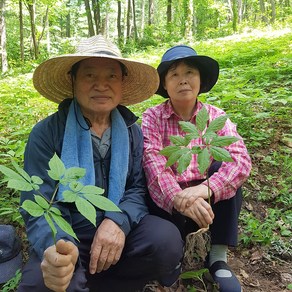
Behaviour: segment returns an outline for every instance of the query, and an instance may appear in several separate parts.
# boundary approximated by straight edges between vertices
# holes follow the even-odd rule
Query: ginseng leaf
[[[81,178],[86,174],[86,169],[84,168],[75,167],[71,167],[71,168],[66,169],[64,173],[64,176],[60,179],[60,183],[64,185],[65,185],[72,182],[73,181],[79,180]]]
[[[84,186],[80,192],[83,194],[87,194],[100,195],[104,193],[104,189],[101,188],[96,186],[91,185],[87,185],[85,186]]]
[[[198,130],[194,124],[190,122],[180,121],[179,124],[181,128],[184,132],[189,133],[190,136],[192,136],[192,139],[196,139],[200,137]]]
[[[54,240],[54,242],[56,237],[57,231],[57,230],[50,214],[46,213],[44,215],[45,219],[47,222],[51,230]]]
[[[107,198],[99,195],[89,194],[84,194],[84,197],[95,206],[100,209],[106,211],[112,211],[121,212],[121,210],[111,201]]]
[[[177,146],[186,146],[185,144],[186,142],[184,137],[178,136],[170,136],[169,138],[172,143]]]
[[[30,177],[25,170],[24,170],[20,167],[19,166],[14,160],[11,160],[13,166],[16,170],[26,181],[31,182],[31,178]]]
[[[88,220],[95,226],[96,226],[96,210],[92,204],[85,199],[80,197],[77,197],[75,203],[76,206],[78,211]]]
[[[2,172],[6,177],[10,179],[21,180],[26,181],[21,175],[7,167],[2,165],[0,165],[0,172]]]
[[[206,128],[208,120],[209,120],[209,115],[205,107],[203,107],[198,113],[196,116],[196,125],[199,131],[201,131],[201,132]]]
[[[229,162],[233,162],[233,160],[231,156],[227,150],[226,149],[215,146],[211,146],[210,149],[211,154],[216,161],[222,161]]]
[[[199,172],[203,175],[208,168],[210,163],[210,155],[207,148],[204,148],[198,155],[198,164]]]
[[[62,192],[63,200],[63,202],[66,202],[71,203],[75,201],[77,196],[78,195],[74,192],[70,190],[66,190]]]
[[[178,161],[182,155],[183,155],[189,151],[191,151],[187,148],[180,148],[180,149],[170,155],[166,164],[166,167],[168,167],[172,165]]]
[[[218,146],[223,147],[228,146],[240,140],[239,138],[232,136],[217,136],[212,140],[210,144],[213,146]]]
[[[190,151],[189,152],[184,154],[179,158],[178,163],[177,171],[181,174],[185,171],[190,164],[192,157],[192,155]]]
[[[217,117],[217,118],[210,122],[209,126],[208,127],[207,131],[211,131],[216,132],[222,129],[224,126],[228,117],[225,115],[224,115]]]
[[[34,195],[35,202],[44,209],[46,210],[49,209],[50,205],[49,204],[42,196],[38,195]]]
[[[170,155],[177,151],[181,149],[180,146],[177,146],[171,145],[164,148],[165,149],[160,150],[159,154],[160,154],[167,157],[172,156]]]
[[[53,219],[60,229],[61,229],[68,234],[74,238],[79,241],[74,231],[71,226],[62,216],[58,215],[53,212],[50,212],[49,214]]]
[[[49,165],[50,169],[48,171],[48,175],[53,179],[59,181],[64,176],[65,172],[65,166],[63,162],[61,160],[57,155],[56,152],[51,159],[50,158]]]
[[[26,200],[22,203],[21,208],[22,208],[26,211],[32,216],[35,217],[39,217],[43,215],[44,213],[44,209],[36,203],[30,200]]]
[[[21,179],[9,179],[7,186],[9,188],[10,188],[21,191],[30,191],[34,189],[32,184],[28,182],[24,179],[23,178]]]

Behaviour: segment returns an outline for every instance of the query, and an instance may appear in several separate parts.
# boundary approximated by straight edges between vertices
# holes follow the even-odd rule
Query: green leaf
[[[74,192],[70,190],[65,190],[65,192],[64,190],[62,194],[63,198],[63,202],[66,202],[70,203],[75,202],[76,198],[78,195]]]
[[[35,217],[39,217],[43,215],[44,213],[44,209],[36,203],[30,200],[26,200],[22,203],[21,208],[22,208],[26,211],[32,216]]]
[[[80,178],[84,177],[85,173],[86,173],[86,169],[84,168],[75,167],[71,167],[71,168],[66,169],[63,177],[61,178],[60,183],[64,185],[65,185],[73,181],[79,180]]]
[[[164,148],[165,149],[160,150],[159,154],[163,155],[164,156],[169,157],[172,153],[177,151],[181,149],[180,146],[177,146],[171,145]]]
[[[100,195],[104,193],[104,189],[100,188],[96,186],[90,185],[86,185],[86,187],[85,185],[81,191],[82,194],[87,194]]]
[[[26,181],[31,182],[31,178],[30,177],[27,173],[26,171],[25,171],[20,167],[19,166],[14,160],[11,160],[13,166],[16,170]]]
[[[182,279],[196,279],[201,277],[204,273],[208,272],[208,269],[204,269],[206,268],[194,271],[188,271],[181,274],[180,277]]]
[[[166,167],[170,166],[177,162],[182,155],[189,151],[189,149],[185,148],[180,148],[178,151],[174,152],[170,155],[166,164]]]
[[[191,158],[192,160],[192,155],[190,151],[189,152],[182,155],[178,161],[178,164],[177,171],[181,174],[187,169],[190,164]]]
[[[2,172],[5,176],[9,178],[9,179],[22,180],[26,181],[23,177],[13,170],[12,170],[9,168],[5,166],[1,165],[0,166],[0,172]]]
[[[121,212],[121,210],[111,201],[107,198],[99,195],[89,194],[84,194],[84,197],[93,204],[93,205],[102,210],[109,211],[114,211]]]
[[[77,197],[75,203],[76,206],[78,211],[88,220],[95,226],[96,226],[96,210],[91,203],[89,203],[86,199],[79,197]]]
[[[53,179],[58,181],[63,177],[65,172],[65,168],[64,164],[61,160],[57,155],[56,152],[53,157],[50,159],[49,164],[50,169],[48,171],[48,175]]]
[[[209,130],[209,129],[208,127],[205,133],[204,132],[203,139],[204,137],[207,141],[207,145],[211,139],[213,139],[218,136],[215,132]]]
[[[218,136],[216,137],[212,140],[210,144],[213,146],[218,146],[222,147],[231,145],[233,143],[239,141],[237,140],[241,140],[239,138],[232,136]]]
[[[215,146],[211,146],[210,149],[211,154],[216,161],[222,161],[229,162],[233,162],[233,160],[229,153],[226,149]]]
[[[22,178],[21,180],[15,179],[10,179],[8,182],[7,187],[10,188],[21,191],[29,191],[33,190],[33,186],[28,182],[24,179]]]
[[[45,220],[46,220],[50,228],[53,235],[54,240],[54,242],[56,237],[57,231],[57,230],[51,216],[49,215],[51,214],[45,213],[44,214]]]
[[[198,155],[198,164],[199,172],[202,174],[206,173],[205,172],[208,168],[210,164],[210,156],[209,152],[207,148],[204,148]]]
[[[77,193],[82,190],[82,188],[85,186],[80,182],[74,181],[69,184],[69,188],[74,192]]]
[[[192,139],[196,139],[200,137],[198,130],[194,124],[190,122],[180,121],[179,124],[181,128],[184,132],[189,133],[192,137]]]
[[[198,154],[203,150],[198,146],[193,146],[191,149],[191,153],[194,154]]]
[[[69,223],[63,218],[59,215],[58,215],[53,212],[49,212],[50,215],[58,226],[61,229],[68,234],[74,238],[79,241],[74,231]]]
[[[49,204],[42,196],[38,195],[34,195],[34,200],[35,198],[36,203],[44,209],[46,210],[49,209],[50,205]]]
[[[40,185],[43,184],[43,181],[40,177],[36,176],[32,176],[31,179],[32,183]]]
[[[207,132],[208,130],[211,131],[216,132],[222,129],[224,126],[228,117],[225,115],[224,115],[217,117],[217,118],[210,122],[210,123],[208,127]]]
[[[185,141],[184,137],[178,136],[170,136],[169,138],[172,143],[177,146],[185,146]]]
[[[203,107],[198,113],[196,117],[196,125],[199,131],[201,131],[201,132],[206,128],[208,120],[209,120],[209,115],[205,107]]]
[[[57,208],[52,206],[50,209],[50,212],[52,212],[57,215],[61,215],[60,216],[62,215],[61,211]]]

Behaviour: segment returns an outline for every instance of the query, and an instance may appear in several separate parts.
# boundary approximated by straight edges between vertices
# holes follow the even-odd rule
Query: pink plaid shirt
[[[142,125],[142,129],[144,136],[144,153],[143,166],[145,170],[149,191],[152,198],[159,207],[171,213],[172,212],[174,196],[183,189],[179,185],[187,185],[192,181],[207,179],[200,174],[197,165],[197,155],[193,155],[192,161],[186,171],[181,174],[177,173],[176,164],[170,167],[165,168],[167,158],[159,154],[159,151],[170,144],[169,136],[174,135],[184,135],[178,124],[181,118],[175,114],[168,99],[166,102],[146,110],[143,114]],[[218,172],[217,172],[210,177],[210,187],[213,193],[215,203],[222,200],[230,198],[235,195],[236,190],[242,185],[249,175],[251,168],[251,161],[244,143],[236,130],[236,126],[228,118],[223,129],[217,132],[219,136],[235,136],[241,139],[226,148],[235,162],[223,162]],[[195,111],[191,120],[194,124],[196,113],[204,106],[205,106],[209,114],[211,121],[221,115],[225,115],[224,111],[214,106],[208,104],[204,104],[198,101]],[[190,142],[190,147],[202,143],[199,138]],[[206,181],[202,182],[207,185]]]

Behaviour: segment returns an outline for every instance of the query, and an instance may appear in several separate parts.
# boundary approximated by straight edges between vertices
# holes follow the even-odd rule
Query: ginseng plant
[[[239,138],[232,136],[220,136],[216,133],[223,128],[228,117],[225,115],[220,116],[209,123],[210,118],[205,106],[198,113],[196,117],[196,125],[190,122],[180,121],[179,124],[181,128],[186,134],[183,136],[170,136],[169,138],[173,145],[168,146],[161,150],[160,153],[168,158],[166,165],[166,167],[172,166],[173,164],[177,163],[177,171],[181,174],[185,171],[190,164],[193,155],[198,155],[197,160],[199,172],[206,177],[208,189],[208,201],[210,205],[210,199],[211,193],[210,188],[208,171],[213,160],[228,162],[234,162],[229,152],[224,148],[239,140]],[[203,143],[192,147],[189,146],[190,142],[197,139]]]
[[[55,244],[57,231],[56,225],[65,232],[78,240],[77,236],[69,223],[63,218],[60,210],[55,205],[60,202],[71,203],[75,203],[77,210],[96,227],[96,207],[103,210],[110,211],[121,211],[112,201],[103,196],[104,190],[98,187],[91,185],[83,185],[79,180],[86,174],[85,168],[73,167],[66,169],[64,164],[58,156],[55,154],[50,160],[48,173],[49,177],[58,182],[57,183],[50,200],[40,192],[40,187],[44,182],[39,176],[29,176],[17,163],[12,160],[12,164],[16,171],[0,164],[0,170],[4,175],[4,179],[7,183],[7,187],[19,191],[34,191],[34,201],[28,199],[23,201],[21,208],[34,217],[39,217],[43,216],[49,225]],[[58,200],[56,198],[58,190],[60,184],[66,186],[66,190],[62,194],[62,199]]]

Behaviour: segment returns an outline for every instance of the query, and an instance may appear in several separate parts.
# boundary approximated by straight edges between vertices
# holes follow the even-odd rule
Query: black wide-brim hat
[[[157,68],[158,73],[160,78],[160,83],[156,94],[158,94],[165,98],[169,98],[169,96],[163,85],[165,76],[167,72],[172,64],[178,61],[187,59],[193,61],[196,66],[200,72],[201,84],[199,94],[207,92],[211,90],[216,83],[218,79],[219,73],[219,65],[217,61],[208,56],[198,55],[196,51],[192,48],[188,46],[184,45],[177,45],[167,50],[164,54],[162,58],[161,62]]]

